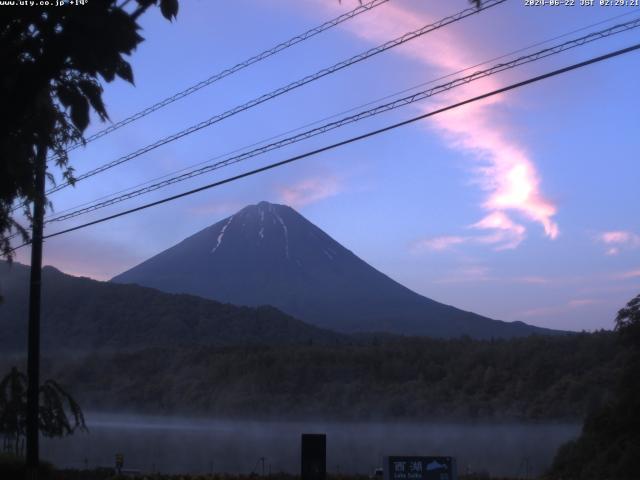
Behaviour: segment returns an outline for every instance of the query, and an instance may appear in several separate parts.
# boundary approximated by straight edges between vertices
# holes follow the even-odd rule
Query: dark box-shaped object
[[[302,434],[301,445],[301,480],[326,480],[326,434]]]

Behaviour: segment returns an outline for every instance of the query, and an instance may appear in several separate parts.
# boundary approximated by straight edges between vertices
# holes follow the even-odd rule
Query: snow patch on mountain
[[[289,246],[288,229],[285,223],[278,213],[273,209],[272,208],[272,212],[277,219],[281,225],[283,229],[285,241],[285,250],[286,258],[289,259]]]
[[[222,228],[217,238],[217,242],[211,252],[213,254],[218,249],[221,244],[226,230],[232,221],[234,217],[233,214]]]

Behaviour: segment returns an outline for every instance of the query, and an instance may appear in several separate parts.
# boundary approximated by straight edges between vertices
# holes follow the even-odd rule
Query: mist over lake
[[[440,424],[420,422],[378,422],[356,423],[312,421],[296,422],[225,420],[198,420],[175,417],[160,417],[94,413],[86,413],[89,434],[79,434],[60,440],[42,439],[42,457],[59,467],[90,468],[98,466],[113,466],[116,452],[124,455],[126,469],[135,469],[143,472],[184,473],[205,473],[212,472],[242,473],[263,472],[260,457],[265,457],[265,471],[298,473],[300,466],[300,434],[305,433],[327,433],[327,468],[329,472],[371,474],[373,469],[382,465],[382,456],[396,454],[449,455],[457,457],[459,473],[487,471],[494,475],[524,475],[527,463],[530,474],[538,474],[549,466],[558,447],[579,434],[579,424]]]

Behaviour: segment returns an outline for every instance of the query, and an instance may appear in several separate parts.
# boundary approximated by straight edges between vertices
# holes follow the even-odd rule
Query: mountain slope
[[[112,279],[116,283],[134,283],[174,293],[187,293],[239,305],[272,305],[296,317],[325,328],[345,332],[382,331],[410,335],[424,335],[436,337],[451,337],[465,334],[476,338],[509,337],[552,332],[527,325],[521,322],[501,322],[439,303],[415,293],[373,268],[337,242],[290,207],[263,202],[243,208],[235,214],[205,229]]]
[[[301,322],[271,307],[252,308],[229,305],[189,295],[174,295],[135,285],[120,285],[67,275],[51,267],[44,267],[43,272],[42,315],[42,347],[44,351],[73,352],[104,350],[127,350],[157,346],[199,345],[214,346],[245,344],[292,344],[309,342],[327,344],[346,341],[342,336]],[[23,351],[26,345],[29,267],[15,263],[11,266],[0,261],[0,292],[4,297],[4,303],[0,304],[0,351],[6,353]]]

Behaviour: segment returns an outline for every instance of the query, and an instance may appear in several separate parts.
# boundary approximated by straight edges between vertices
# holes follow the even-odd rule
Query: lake
[[[355,473],[370,474],[374,468],[381,466],[383,455],[437,455],[458,457],[458,472],[488,472],[494,475],[521,476],[539,474],[549,466],[558,447],[579,434],[580,424],[433,424],[421,422],[405,422],[356,423],[312,421],[304,422],[197,420],[180,418],[86,413],[89,434],[80,433],[64,439],[42,439],[41,456],[59,467],[92,468],[99,466],[113,466],[116,452],[124,455],[125,469],[136,469],[144,472],[183,473],[203,473],[216,472],[241,473],[262,472],[262,456],[265,471],[300,473],[300,434],[305,433],[327,433],[327,471],[334,473]]]

